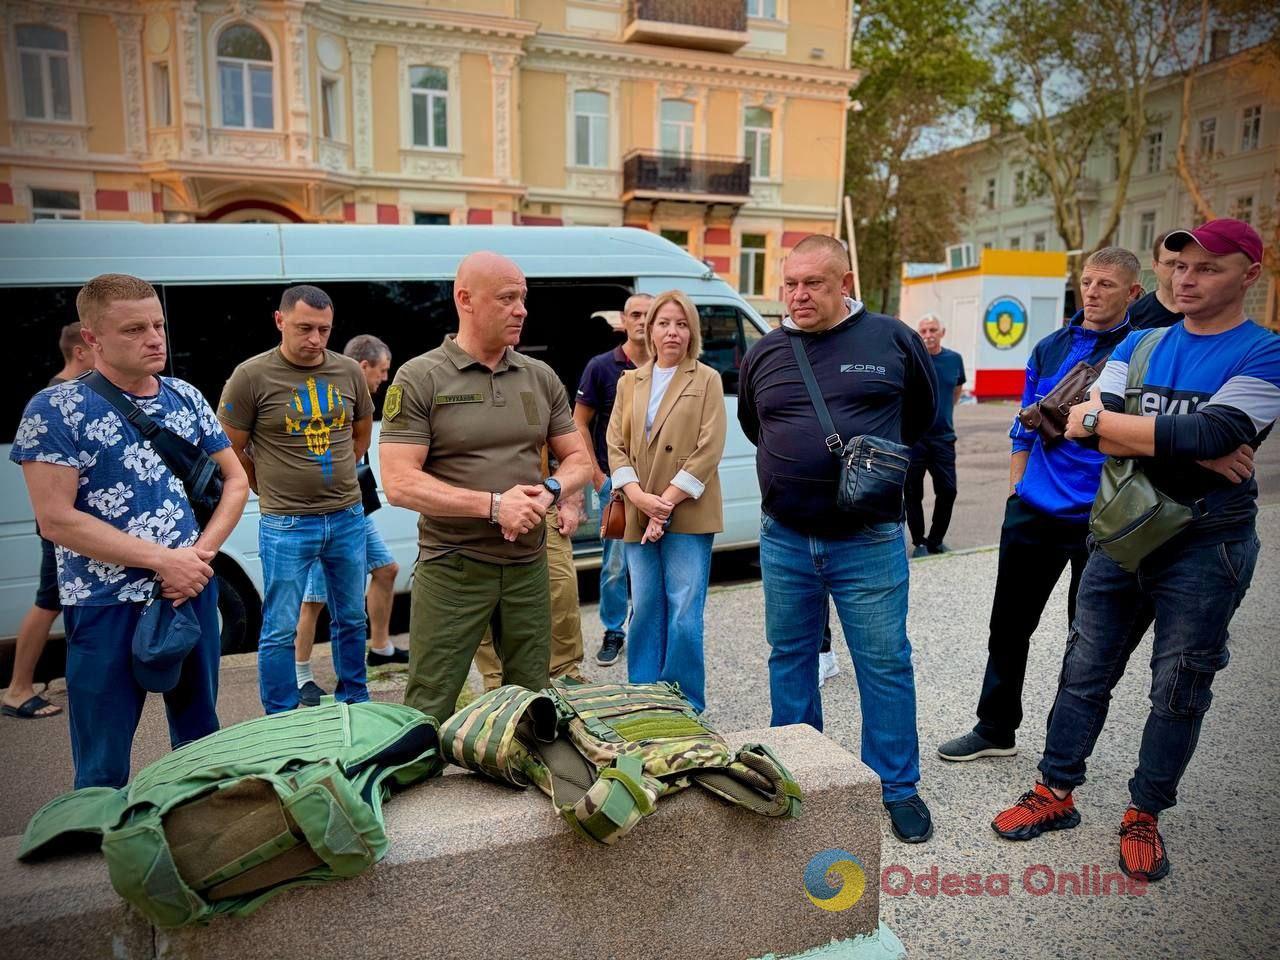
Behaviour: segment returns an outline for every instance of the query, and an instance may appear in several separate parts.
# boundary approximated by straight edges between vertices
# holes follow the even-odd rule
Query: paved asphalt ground
[[[1280,941],[1280,794],[1280,720],[1273,706],[1280,698],[1280,663],[1273,650],[1280,613],[1280,505],[1262,509],[1258,528],[1264,546],[1252,587],[1232,625],[1232,663],[1214,682],[1214,703],[1180,792],[1180,803],[1161,819],[1174,871],[1141,895],[1077,895],[1063,875],[1115,871],[1118,827],[1147,709],[1149,637],[1116,691],[1109,718],[1089,767],[1089,782],[1076,792],[1082,826],[1019,845],[998,839],[987,826],[992,816],[1032,784],[1065,636],[1065,578],[1053,595],[1031,647],[1019,756],[957,765],[939,760],[933,750],[939,742],[969,728],[985,660],[986,630],[997,555],[989,548],[913,561],[909,632],[915,652],[923,793],[934,811],[937,833],[927,845],[902,846],[883,824],[882,886],[899,893],[910,878],[926,879],[905,895],[881,894],[881,915],[915,957],[1272,958]],[[769,724],[763,597],[746,558],[724,561],[707,607],[708,719],[725,732]],[[1007,425],[1012,408],[986,405],[958,408],[960,495],[949,543],[956,548],[980,548],[997,543],[1007,480]],[[66,721],[25,722],[0,718],[0,834],[18,833],[39,805],[71,786]],[[856,689],[846,647],[836,643],[842,672],[825,686],[826,733],[856,755],[861,734]],[[226,724],[259,715],[254,657],[245,655],[224,659],[219,713]],[[168,749],[161,701],[152,697],[144,714],[134,753],[135,770]],[[928,895],[933,869],[940,876],[976,874],[994,892],[1008,875],[1008,894]],[[1280,502],[1280,441],[1258,459],[1264,504]],[[583,604],[588,675],[602,680],[621,677],[623,668],[599,669],[592,660],[600,628],[594,604]],[[800,884],[805,863],[796,862],[794,877],[778,877],[778,896],[795,896],[797,910],[809,909]],[[1033,895],[1022,884],[1027,870],[1039,891],[1051,873],[1067,892]],[[398,677],[389,675],[374,685],[379,699],[399,699]],[[333,683],[327,648],[317,648],[317,674],[322,683]],[[64,688],[55,681],[50,697],[65,704]]]

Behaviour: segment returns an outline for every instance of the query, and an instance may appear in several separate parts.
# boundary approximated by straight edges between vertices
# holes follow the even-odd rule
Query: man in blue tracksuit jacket
[[[1071,577],[1068,599],[1068,621],[1073,620],[1078,583],[1087,559],[1088,516],[1099,484],[1104,455],[1060,439],[1049,444],[1015,418],[1010,433],[1012,444],[1010,488],[1001,535],[997,579],[990,621],[989,654],[974,729],[939,746],[940,757],[956,761],[1016,754],[1015,732],[1022,718],[1021,696],[1031,636],[1038,625],[1043,609],[1065,566],[1070,565]],[[1037,342],[1027,365],[1022,406],[1041,400],[1081,359],[1097,366],[1132,331],[1126,307],[1144,291],[1138,282],[1140,263],[1130,251],[1110,246],[1093,253],[1083,268],[1081,286],[1084,306],[1067,325]]]

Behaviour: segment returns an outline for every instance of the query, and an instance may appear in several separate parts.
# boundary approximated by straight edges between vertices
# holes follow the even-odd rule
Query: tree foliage
[[[849,113],[845,186],[852,199],[863,297],[874,309],[889,310],[898,268],[904,260],[941,259],[942,246],[953,237],[966,211],[959,186],[963,181],[955,160],[942,157],[923,158],[951,120],[976,105],[990,78],[989,66],[977,50],[977,34],[966,6],[945,0],[874,0],[857,5],[852,46],[853,62],[863,73],[853,95],[858,107]]]
[[[1071,258],[1072,283],[1078,287],[1079,267],[1087,253],[1112,243],[1125,204],[1131,172],[1153,118],[1148,112],[1147,95],[1153,78],[1183,44],[1193,43],[1184,27],[1197,10],[1200,0],[993,0],[987,6],[997,78],[985,105],[985,117],[1014,136],[1042,176],[1053,208],[1056,228],[1068,250],[1081,251]],[[1113,148],[1115,191],[1091,246],[1086,242],[1085,219],[1098,202],[1098,183],[1087,175],[1090,156],[1105,146]]]

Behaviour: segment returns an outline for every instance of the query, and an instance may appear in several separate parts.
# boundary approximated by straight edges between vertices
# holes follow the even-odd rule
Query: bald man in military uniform
[[[481,251],[466,257],[458,267],[454,295],[460,330],[437,348],[402,365],[384,403],[380,453],[383,486],[390,503],[419,511],[419,557],[412,584],[409,681],[404,701],[443,722],[451,714],[485,630],[493,622],[505,682],[537,689],[549,684],[550,607],[544,519],[549,508],[583,488],[591,477],[591,457],[576,429],[564,387],[549,365],[515,351],[526,316],[527,284],[517,264],[496,254]],[[560,466],[544,481],[539,453],[545,444]]]

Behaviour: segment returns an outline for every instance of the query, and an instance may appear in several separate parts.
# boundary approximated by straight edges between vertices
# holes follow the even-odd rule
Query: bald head
[[[489,251],[479,251],[466,256],[458,266],[454,287],[454,299],[459,318],[459,344],[479,359],[518,343],[526,313],[527,287],[523,273],[511,259]]]

